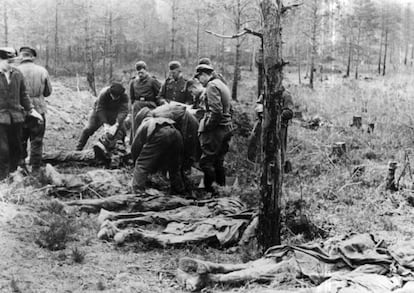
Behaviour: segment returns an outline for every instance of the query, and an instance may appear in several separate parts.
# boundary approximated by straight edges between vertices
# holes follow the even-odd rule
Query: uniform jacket
[[[103,88],[99,94],[95,104],[94,110],[98,116],[100,120],[104,123],[108,123],[116,120],[121,126],[124,121],[128,113],[129,99],[125,93],[120,96],[117,100],[113,100],[110,95],[109,90],[109,86],[104,88]]]
[[[231,96],[229,88],[219,79],[213,77],[207,84],[206,89],[204,95],[204,101],[206,109],[206,113],[200,122],[199,132],[203,132],[211,130],[219,126],[226,126],[231,124]]]
[[[185,167],[190,167],[195,162],[199,161],[201,151],[200,150],[200,146],[198,138],[198,133],[199,123],[197,119],[190,113],[189,113],[184,105],[169,103],[170,104],[165,104],[156,108],[151,111],[153,117],[162,117],[171,119],[175,122],[175,126],[180,132],[183,138],[184,150],[184,163]]]
[[[50,96],[52,88],[48,72],[45,68],[41,66],[36,64],[31,60],[24,60],[17,68],[21,71],[24,77],[28,95],[31,99],[34,107],[40,114],[45,114],[47,110],[45,101],[45,97]]]
[[[23,74],[17,68],[12,68],[10,76],[10,84],[7,83],[7,79],[4,73],[0,72],[0,124],[5,124],[20,123],[24,122],[25,118],[24,110],[28,111],[32,109],[33,105],[27,93],[26,86],[24,80]]]
[[[158,105],[159,103],[157,99],[157,95],[159,94],[160,89],[160,85],[159,81],[152,77],[148,75],[144,78],[140,80],[137,76],[133,78],[130,84],[130,93],[131,103],[134,103],[136,101],[143,101],[152,102]]]
[[[158,96],[159,100],[163,99],[167,101],[176,101],[185,104],[192,104],[193,102],[192,95],[188,92],[187,87],[187,80],[181,74],[177,80],[170,77],[166,79],[166,80],[162,86]]]
[[[144,119],[144,120],[138,128],[131,146],[131,155],[134,162],[139,156],[144,146],[149,140],[152,135],[159,129],[165,126],[174,126],[175,122],[169,118],[157,117],[149,117]]]

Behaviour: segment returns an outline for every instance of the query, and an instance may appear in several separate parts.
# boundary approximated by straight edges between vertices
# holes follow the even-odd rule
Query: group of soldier
[[[135,65],[136,75],[129,84],[129,95],[120,83],[113,83],[101,91],[89,119],[89,123],[83,130],[76,150],[82,150],[90,136],[100,127],[106,124],[108,132],[113,134],[114,138],[124,140],[127,133],[126,125],[130,125],[130,135],[131,153],[134,164],[134,172],[132,182],[132,187],[135,192],[143,191],[148,185],[148,175],[160,171],[169,176],[171,192],[178,194],[190,194],[192,185],[187,177],[194,165],[200,168],[204,174],[205,191],[215,193],[214,182],[218,185],[225,185],[224,157],[228,150],[232,132],[230,91],[227,86],[214,70],[209,59],[203,57],[196,69],[195,75],[191,79],[187,79],[183,76],[181,64],[177,61],[172,61],[168,64],[169,74],[167,80],[162,84],[154,77],[149,74],[146,63],[139,60]],[[204,113],[203,117],[195,116],[195,110],[202,108]],[[129,119],[132,123],[124,123]]]
[[[132,187],[135,192],[143,191],[148,185],[148,175],[160,171],[169,176],[171,192],[179,194],[189,193],[192,185],[187,177],[194,165],[204,173],[204,188],[206,192],[217,193],[216,185],[225,185],[226,181],[224,161],[232,135],[232,110],[230,92],[223,77],[215,71],[209,58],[201,58],[195,69],[195,75],[188,80],[183,76],[181,63],[172,60],[168,65],[169,75],[163,84],[150,74],[145,61],[139,61],[135,64],[136,76],[131,79],[128,93],[121,83],[113,82],[101,90],[91,112],[87,125],[83,130],[76,146],[76,150],[81,151],[85,146],[89,138],[103,125],[114,140],[125,143],[128,130],[130,130],[129,140],[134,167]],[[10,48],[0,48],[0,179],[4,179],[20,165],[26,169],[25,162],[27,155],[27,141],[30,140],[30,158],[31,172],[36,174],[41,166],[43,139],[45,131],[46,111],[45,97],[50,96],[52,89],[47,69],[33,63],[38,54],[35,49],[29,46],[24,46],[17,52]],[[292,111],[286,108],[281,118],[287,121],[291,118]]]
[[[13,48],[0,48],[0,180],[7,178],[10,173],[16,170],[19,165],[26,169],[24,161],[28,154],[27,150],[28,142],[30,140],[30,162],[33,174],[39,172],[42,159],[43,138],[45,133],[46,109],[45,98],[51,94],[52,90],[48,72],[45,68],[34,63],[37,56],[36,50],[29,46],[23,46],[17,51]]]

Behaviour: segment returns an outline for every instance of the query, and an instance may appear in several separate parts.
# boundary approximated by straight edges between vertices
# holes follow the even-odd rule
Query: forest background
[[[110,0],[106,1],[92,0],[2,0],[0,34],[4,46],[33,45],[38,51],[39,63],[46,66],[52,75],[86,77],[92,92],[96,93],[96,83],[106,83],[112,80],[120,80],[127,84],[134,72],[135,61],[146,60],[150,70],[161,80],[167,76],[169,60],[178,60],[184,64],[186,75],[191,75],[199,57],[211,57],[216,68],[231,82],[233,99],[237,99],[237,90],[241,69],[254,70],[260,43],[256,37],[246,35],[239,38],[228,39],[218,37],[214,34],[230,36],[235,35],[247,28],[260,32],[262,24],[259,1],[255,0]],[[314,72],[337,73],[358,78],[361,72],[384,75],[390,70],[400,69],[402,64],[412,67],[414,62],[414,25],[412,21],[413,9],[408,1],[342,0],[311,0],[303,2],[298,8],[290,10],[283,19],[283,57],[289,64],[288,71],[294,71],[300,84],[305,77],[312,88],[314,83]],[[286,6],[297,2],[285,1]],[[209,35],[206,30],[214,33]]]

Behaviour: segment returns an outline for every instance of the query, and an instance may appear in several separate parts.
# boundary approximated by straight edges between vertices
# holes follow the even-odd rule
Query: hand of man
[[[111,126],[107,129],[107,133],[111,135],[112,136],[114,136],[116,132],[118,129],[119,124],[117,123],[115,123],[115,124]]]
[[[35,109],[31,109],[28,114],[28,115],[33,117],[39,120],[39,123],[43,122],[43,118],[41,114],[36,111]]]

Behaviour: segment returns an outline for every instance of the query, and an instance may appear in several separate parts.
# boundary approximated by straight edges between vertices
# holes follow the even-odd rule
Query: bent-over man
[[[181,194],[185,191],[181,172],[184,148],[182,135],[175,126],[175,122],[171,119],[160,117],[147,117],[142,122],[138,128],[131,148],[131,152],[132,158],[135,163],[132,185],[134,192],[143,192],[148,183],[148,175],[161,171],[168,171],[170,180],[171,193],[176,194]]]
[[[111,125],[110,133],[114,134],[114,139],[123,141],[126,133],[124,122],[125,119],[128,114],[129,99],[125,92],[125,88],[119,83],[112,83],[111,85],[102,89],[94,105],[94,107],[90,115],[87,126],[83,130],[76,148],[79,151],[83,149],[87,142],[90,136],[94,134],[102,125],[106,124]]]

